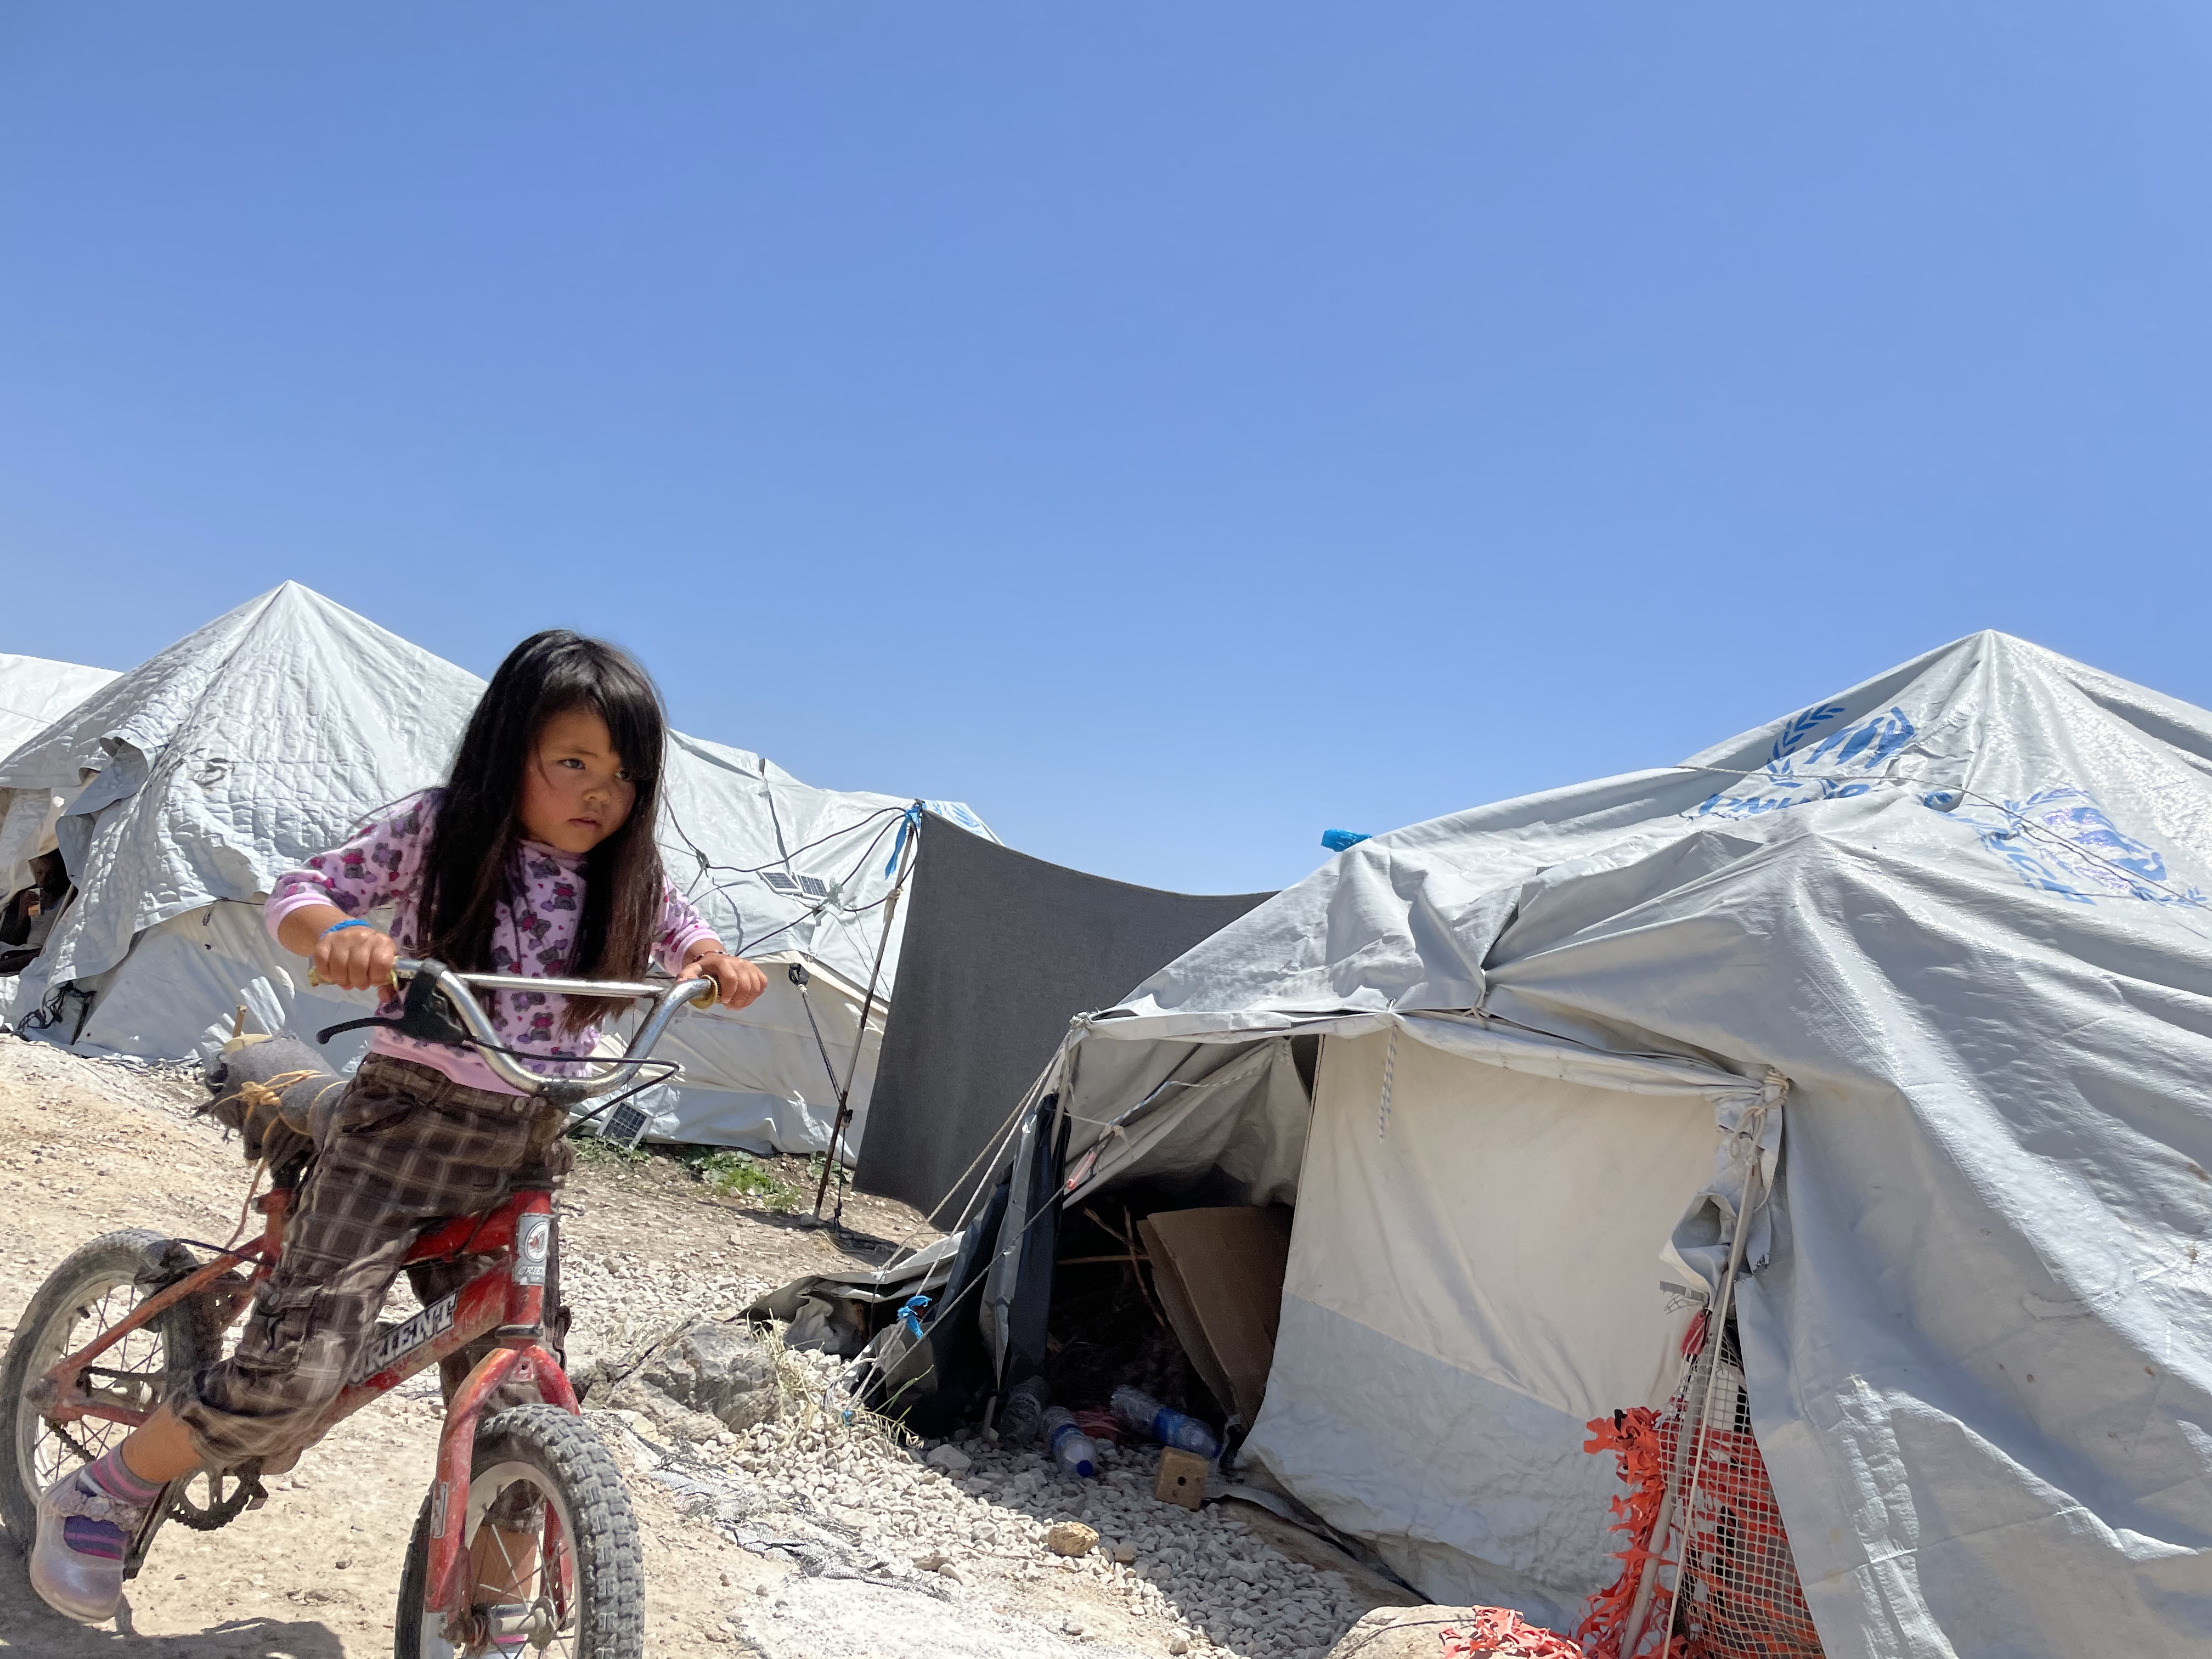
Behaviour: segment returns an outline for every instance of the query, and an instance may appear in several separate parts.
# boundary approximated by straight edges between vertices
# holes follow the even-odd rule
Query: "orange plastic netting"
[[[1482,1659],[1486,1656],[1498,1656],[1499,1659],[1584,1659],[1581,1646],[1546,1629],[1530,1625],[1518,1613],[1495,1607],[1473,1607],[1462,1630],[1457,1624],[1443,1631],[1443,1659]]]
[[[1628,1494],[1613,1502],[1613,1531],[1626,1536],[1621,1576],[1593,1601],[1576,1634],[1592,1659],[1644,1659],[1665,1651],[1671,1659],[1820,1659],[1823,1652],[1805,1601],[1784,1523],[1750,1424],[1740,1367],[1730,1354],[1703,1352],[1702,1327],[1691,1332],[1691,1373],[1664,1416],[1639,1407],[1592,1421],[1585,1450],[1614,1455]],[[1621,1644],[1638,1588],[1655,1547],[1661,1558],[1656,1589],[1633,1655],[1623,1656]],[[1699,1448],[1681,1444],[1688,1403],[1713,1400],[1697,1470],[1686,1467]],[[1652,1540],[1672,1472],[1675,1474],[1676,1508],[1662,1540]]]

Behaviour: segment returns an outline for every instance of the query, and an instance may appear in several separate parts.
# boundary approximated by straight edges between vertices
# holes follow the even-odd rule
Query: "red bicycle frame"
[[[471,1370],[448,1407],[432,1491],[428,1605],[447,1615],[449,1634],[468,1615],[472,1589],[465,1537],[472,1458],[478,1419],[491,1393],[509,1380],[532,1382],[544,1402],[578,1414],[579,1402],[560,1364],[544,1346],[545,1279],[551,1253],[551,1194],[544,1191],[519,1191],[483,1217],[455,1218],[423,1235],[405,1257],[405,1266],[481,1256],[495,1258],[482,1273],[373,1341],[317,1428],[317,1439],[339,1421],[421,1371],[489,1334],[498,1345]],[[56,1424],[88,1418],[137,1426],[151,1413],[85,1387],[84,1370],[112,1346],[190,1296],[215,1296],[222,1324],[231,1322],[276,1262],[291,1193],[277,1189],[256,1202],[266,1218],[263,1236],[249,1246],[230,1250],[143,1302],[88,1346],[66,1356],[46,1373],[47,1397],[41,1413]],[[560,1582],[547,1587],[557,1608],[564,1611],[574,1601],[573,1560],[550,1530],[557,1522],[549,1513],[544,1559],[561,1563]]]

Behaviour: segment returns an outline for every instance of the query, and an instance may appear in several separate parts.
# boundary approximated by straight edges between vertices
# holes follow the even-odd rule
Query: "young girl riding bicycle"
[[[711,978],[724,1006],[744,1008],[765,988],[759,969],[728,952],[664,875],[654,838],[665,730],[658,694],[642,671],[613,647],[556,629],[526,639],[503,662],[471,717],[447,781],[377,816],[351,840],[277,880],[264,910],[272,935],[334,985],[388,990],[380,1014],[398,1013],[392,968],[400,955],[433,957],[462,970],[634,981],[653,963],[684,978]],[[379,1030],[322,1139],[289,1216],[277,1267],[258,1292],[235,1352],[196,1372],[117,1448],[58,1481],[42,1496],[30,1578],[56,1610],[92,1622],[116,1613],[129,1540],[167,1483],[202,1468],[279,1470],[298,1458],[356,1365],[405,1254],[437,1222],[488,1212],[515,1188],[558,1188],[570,1166],[564,1109],[517,1092],[472,1053]],[[505,1045],[549,1077],[592,1054],[606,1004],[533,992],[497,992],[487,1009]],[[442,1368],[447,1399],[489,1343],[463,1350]],[[395,913],[389,934],[363,918],[389,906]],[[526,1386],[493,1402],[506,1407],[536,1398]]]

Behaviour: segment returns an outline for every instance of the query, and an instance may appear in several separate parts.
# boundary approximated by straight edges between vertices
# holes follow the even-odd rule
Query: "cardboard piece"
[[[1194,1453],[1176,1448],[1164,1449],[1155,1485],[1155,1498],[1196,1511],[1202,1506],[1210,1465],[1207,1461]]]
[[[1291,1212],[1280,1206],[1236,1206],[1154,1212],[1139,1224],[1162,1310],[1176,1335],[1224,1411],[1248,1427],[1257,1419],[1272,1364],[1291,1234]]]

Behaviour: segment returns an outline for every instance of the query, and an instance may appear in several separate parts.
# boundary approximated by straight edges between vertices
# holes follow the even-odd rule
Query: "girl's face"
[[[586,854],[623,825],[634,806],[637,790],[602,718],[592,710],[578,708],[556,714],[542,727],[532,757],[525,766],[519,812],[526,834],[532,840],[570,854]]]

